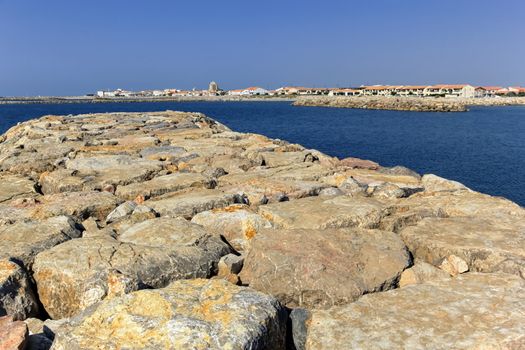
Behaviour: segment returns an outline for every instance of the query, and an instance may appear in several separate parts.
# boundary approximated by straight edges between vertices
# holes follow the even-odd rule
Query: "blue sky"
[[[391,84],[466,83],[494,85],[525,85],[525,0],[451,0],[303,1],[165,1],[95,0],[85,1],[47,0],[0,0],[0,96],[27,95],[76,95],[108,88],[123,88],[135,90],[155,88],[204,88],[210,80],[216,80],[222,88],[238,88],[253,84],[273,89],[282,85],[349,86],[380,83]]]

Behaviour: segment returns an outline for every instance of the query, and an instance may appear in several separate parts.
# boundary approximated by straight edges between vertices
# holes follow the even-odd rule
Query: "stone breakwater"
[[[323,96],[325,97],[299,97],[294,103],[295,106],[314,106],[329,107],[348,108],[367,109],[388,110],[411,111],[442,112],[458,112],[467,111],[469,106],[496,106],[525,105],[525,97],[485,98],[432,98],[410,97],[395,97],[391,96],[371,97],[366,96],[346,97],[339,96],[335,97]]]
[[[495,98],[468,98],[460,99],[461,102],[469,106],[502,106],[521,105],[525,105],[525,97],[497,97]]]
[[[234,96],[225,95],[221,96],[172,96],[150,97],[146,96],[142,97],[109,97],[101,98],[93,96],[59,96],[55,97],[51,96],[37,97],[0,97],[0,105],[7,104],[67,104],[90,103],[125,103],[154,102],[254,102],[273,101],[290,102],[294,101],[293,97],[281,96]]]
[[[337,97],[327,96],[322,97],[299,97],[293,104],[296,106],[314,106],[344,108],[369,109],[384,110],[411,111],[444,112],[460,112],[467,111],[467,106],[461,102],[449,99],[433,99],[409,97],[371,97],[365,96],[345,97],[335,96]]]
[[[403,167],[384,168],[373,162],[354,158],[338,159],[304,147],[258,135],[235,132],[199,113],[168,112],[95,114],[71,117],[49,116],[15,125],[0,138],[0,349],[266,349],[515,348],[525,348],[525,210],[508,200],[474,192],[461,184],[432,175],[421,176]]]

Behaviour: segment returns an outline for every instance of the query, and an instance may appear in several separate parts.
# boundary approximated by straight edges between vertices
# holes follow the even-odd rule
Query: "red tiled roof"
[[[364,89],[367,90],[384,90],[392,88],[391,86],[379,85],[377,86],[365,86]]]
[[[469,84],[441,84],[430,86],[431,88],[446,89],[461,89],[469,85]]]
[[[359,92],[360,90],[348,88],[335,88],[333,89],[329,89],[336,92]]]
[[[429,86],[403,86],[398,88],[400,89],[398,90],[411,90],[424,89],[428,87]]]

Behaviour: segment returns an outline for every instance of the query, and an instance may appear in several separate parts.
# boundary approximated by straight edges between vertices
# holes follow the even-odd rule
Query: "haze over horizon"
[[[223,89],[241,88],[251,85],[274,88],[284,85],[329,86],[357,86],[363,84],[409,84],[468,83],[476,85],[525,85],[525,44],[525,2],[517,0],[502,2],[479,0],[424,2],[413,0],[398,2],[383,0],[371,2],[331,1],[329,5],[318,1],[267,1],[261,4],[237,1],[219,2],[206,1],[186,2],[156,1],[154,5],[137,1],[105,1],[75,2],[57,0],[46,2],[0,0],[0,96],[63,95],[80,95],[104,89],[206,88],[210,80],[216,80]]]

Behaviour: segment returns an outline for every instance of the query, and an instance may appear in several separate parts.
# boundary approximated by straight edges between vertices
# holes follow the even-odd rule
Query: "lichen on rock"
[[[276,299],[244,287],[238,287],[222,280],[196,280],[174,282],[163,289],[137,291],[123,296],[105,301],[90,308],[73,318],[58,330],[53,346],[54,350],[63,350],[76,348],[87,349],[227,349],[285,349],[286,319],[286,312]]]

